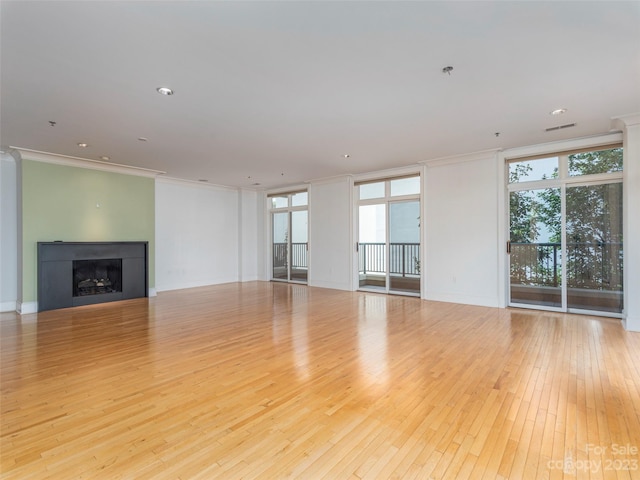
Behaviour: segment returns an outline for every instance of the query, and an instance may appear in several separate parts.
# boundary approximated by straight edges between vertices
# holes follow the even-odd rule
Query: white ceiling
[[[605,133],[612,128],[611,117],[640,112],[640,2],[447,1],[403,2],[136,1],[1,1],[1,144],[95,160],[109,155],[110,162],[165,171],[168,176],[232,186],[268,188],[350,173],[361,173],[414,164],[431,159],[498,148],[522,146]],[[155,90],[162,85],[174,88],[174,96],[160,96]],[[549,132],[544,129],[571,123],[576,127]],[[563,107],[568,112],[551,117],[549,111]],[[454,67],[450,75],[441,72],[446,65]]]

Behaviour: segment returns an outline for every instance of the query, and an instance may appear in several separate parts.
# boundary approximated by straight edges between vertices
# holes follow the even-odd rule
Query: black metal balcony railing
[[[390,243],[389,248],[389,266],[390,274],[394,275],[409,276],[420,276],[420,243]],[[385,243],[358,243],[359,261],[359,269],[361,274],[374,273],[385,274],[386,270]]]
[[[419,243],[392,243],[390,247],[390,274],[406,276],[420,276],[420,254]],[[359,243],[360,272],[364,274],[371,273],[385,273],[385,243]],[[308,268],[308,243],[291,243],[291,268]],[[288,256],[287,243],[273,243],[273,255],[272,260],[274,268],[288,267]]]
[[[568,243],[567,248],[567,281],[569,287],[609,290],[621,290],[623,275],[623,243]],[[557,287],[561,285],[561,271],[562,263],[560,243],[523,243],[511,242],[511,283],[515,284]],[[390,247],[389,268],[391,274],[405,276],[420,276],[420,243],[391,243]],[[372,273],[384,274],[386,270],[385,243],[359,243],[359,269],[362,274]],[[291,243],[291,268],[308,268],[308,243]],[[287,267],[287,243],[273,243],[273,267]]]
[[[291,243],[291,268],[308,268],[308,253],[307,242]],[[273,268],[282,267],[287,267],[288,256],[287,243],[273,243]]]
[[[567,243],[566,248],[567,259],[566,265],[567,284],[570,287],[605,290],[621,290],[623,275],[623,243],[583,243]],[[562,263],[560,243],[525,243],[511,242],[510,266],[511,284],[531,285],[557,287],[561,285],[561,271]]]
[[[561,244],[557,243],[520,243],[512,242],[510,263],[511,267],[511,283],[526,284],[533,284],[541,286],[558,286],[561,272],[560,254],[561,252]]]

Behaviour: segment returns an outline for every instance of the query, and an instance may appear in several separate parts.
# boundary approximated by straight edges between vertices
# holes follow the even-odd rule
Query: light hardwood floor
[[[249,282],[163,293],[153,298],[25,315],[1,314],[2,479],[232,479],[249,478],[276,479],[579,478],[640,478],[640,334],[624,332],[618,320],[511,309],[495,309],[424,301],[415,298],[314,288],[297,285]]]

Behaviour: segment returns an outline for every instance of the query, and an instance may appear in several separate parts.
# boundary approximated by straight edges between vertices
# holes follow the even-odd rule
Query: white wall
[[[18,250],[18,229],[17,206],[18,191],[17,170],[17,165],[13,156],[3,152],[0,156],[0,311],[15,311],[18,298],[17,286],[18,282],[17,256]]]
[[[261,251],[264,237],[258,233],[263,231],[259,228],[262,224],[259,220],[263,215],[263,211],[259,202],[259,197],[256,191],[248,190],[242,190],[238,191],[240,207],[239,234],[240,242],[239,265],[239,281],[253,281],[259,279],[258,264],[258,256]]]
[[[427,164],[424,198],[426,214],[424,224],[426,229],[425,242],[426,259],[424,271],[426,276],[425,299],[495,307],[500,305],[498,253],[499,249],[498,220],[499,215],[498,202],[499,189],[504,188],[499,182],[498,161],[494,152],[459,157]]]
[[[488,306],[504,306],[504,291],[507,280],[504,257],[505,226],[504,167],[497,154],[488,152],[428,162],[425,167],[423,203],[425,299]],[[266,220],[264,195],[253,191],[159,178],[156,182],[156,289],[160,291],[239,281],[268,280],[268,237],[265,233]],[[350,176],[327,180],[309,184],[309,286],[354,290],[354,260],[353,180]],[[2,155],[0,174],[0,307],[4,310],[15,310],[20,280],[16,262],[20,216],[17,203],[19,166],[10,155]],[[635,246],[640,235],[639,207],[640,189],[640,119],[635,117],[625,122],[625,241]],[[632,247],[625,251],[626,329],[640,331],[640,297],[634,295],[640,284],[640,251]]]
[[[239,243],[240,222],[239,193],[236,189],[199,184],[168,179],[157,179],[156,186],[156,290],[162,291],[238,281],[240,276],[239,269],[240,241]]]
[[[352,268],[352,252],[354,247],[352,229],[352,193],[353,185],[351,177],[346,176],[325,181],[312,183],[309,188],[309,274],[308,285],[313,286],[346,290],[352,290],[353,281]]]

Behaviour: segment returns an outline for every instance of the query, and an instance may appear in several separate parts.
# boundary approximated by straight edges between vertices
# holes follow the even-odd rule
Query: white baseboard
[[[148,297],[155,297],[157,296],[157,292],[156,288],[149,288],[148,291]]]
[[[208,279],[200,281],[190,282],[179,282],[169,283],[164,285],[158,284],[155,288],[157,292],[169,291],[178,290],[208,286],[237,282],[237,278],[235,279]]]
[[[37,313],[38,311],[38,303],[36,302],[21,302],[23,303],[18,303],[16,309],[17,312],[22,315],[27,314]]]
[[[633,332],[640,332],[640,316],[636,317],[628,317],[622,320],[622,323],[625,329],[625,330]]]
[[[347,291],[351,291],[353,290],[348,283],[339,283],[320,281],[312,281],[314,280],[308,282],[308,286],[339,290]]]
[[[499,307],[499,300],[497,297],[462,295],[454,293],[440,292],[435,292],[431,291],[426,294],[424,299],[427,300],[461,304],[488,307]]]
[[[0,303],[0,312],[15,312],[17,309],[17,302],[15,301],[12,301],[8,302],[4,302]]]

